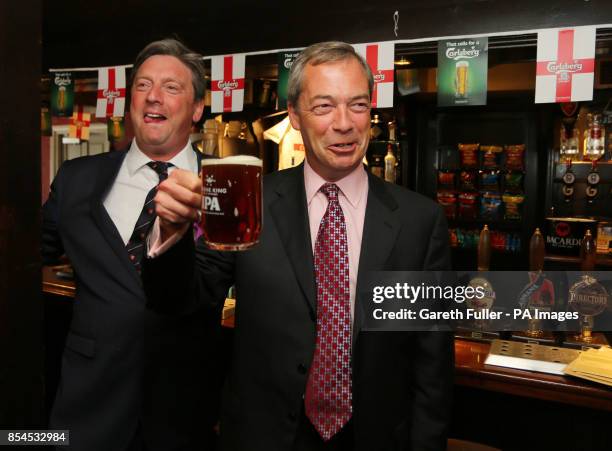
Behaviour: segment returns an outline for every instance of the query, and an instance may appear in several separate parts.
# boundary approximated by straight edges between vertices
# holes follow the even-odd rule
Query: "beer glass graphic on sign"
[[[232,156],[221,159],[202,159],[202,178],[203,190],[201,226],[205,242],[211,248],[217,250],[228,250],[235,251],[248,249],[258,243],[262,225],[262,160],[249,156]]]
[[[455,97],[463,99],[467,98],[468,82],[468,73],[469,63],[466,61],[457,61],[455,69]]]

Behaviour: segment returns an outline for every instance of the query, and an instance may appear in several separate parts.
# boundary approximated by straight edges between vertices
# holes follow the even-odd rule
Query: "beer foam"
[[[201,166],[212,165],[240,165],[257,166],[262,167],[262,160],[258,158],[252,156],[244,155],[238,155],[234,156],[231,156],[219,159],[218,158],[202,159]]]

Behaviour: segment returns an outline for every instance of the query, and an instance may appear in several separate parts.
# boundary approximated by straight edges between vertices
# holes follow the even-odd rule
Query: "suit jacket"
[[[246,252],[224,253],[209,251],[199,241],[194,256],[192,239],[184,239],[157,259],[148,260],[143,269],[143,282],[154,308],[169,307],[164,301],[169,295],[160,281],[172,280],[176,299],[184,300],[183,309],[191,309],[199,302],[220,302],[230,284],[235,282],[237,299],[236,324],[231,367],[223,393],[221,424],[222,450],[243,451],[292,450],[309,370],[315,348],[316,328],[316,294],[311,241],[302,166],[270,174],[264,180],[264,203],[263,232],[258,245]],[[366,332],[361,329],[364,302],[357,296],[353,334],[353,422],[356,451],[409,450],[445,450],[454,371],[452,335],[441,332]],[[442,270],[450,267],[447,224],[440,208],[432,200],[369,175],[369,189],[361,249],[357,289],[369,270]]]
[[[203,327],[211,317],[201,310],[180,318],[159,315],[145,307],[146,299],[141,280],[129,258],[119,233],[103,205],[105,195],[113,184],[126,152],[114,152],[67,161],[62,165],[52,185],[49,198],[43,208],[42,254],[44,262],[48,264],[65,252],[74,267],[76,282],[73,316],[63,355],[61,377],[50,419],[50,428],[70,429],[70,449],[88,451],[125,450],[138,430],[138,437],[146,442],[147,450],[200,450],[205,426],[214,416],[205,410],[210,403],[207,398],[208,356],[203,352],[204,344],[210,344],[213,325]]]

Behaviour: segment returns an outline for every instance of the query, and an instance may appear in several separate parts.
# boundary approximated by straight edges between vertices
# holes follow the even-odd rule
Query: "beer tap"
[[[605,154],[604,135],[601,114],[593,114],[592,120],[589,124],[588,135],[585,143],[584,154],[587,159],[592,162],[591,170],[587,176],[586,196],[588,204],[592,205],[598,193],[599,188],[600,176],[597,167],[597,161]]]
[[[532,283],[536,281],[542,274],[544,264],[545,248],[543,235],[541,233],[539,228],[537,227],[530,240],[529,249],[529,276]],[[528,319],[528,327],[526,334],[528,337],[537,338],[543,337],[544,333],[541,327],[541,322],[538,318]],[[533,308],[530,304],[528,307]]]
[[[574,187],[573,185],[576,179],[575,175],[572,170],[572,160],[577,157],[579,151],[578,130],[575,126],[572,130],[571,134],[568,138],[566,126],[562,122],[561,127],[560,152],[562,160],[565,160],[566,165],[566,169],[562,179],[564,184],[562,190],[565,202],[570,202],[574,192]]]

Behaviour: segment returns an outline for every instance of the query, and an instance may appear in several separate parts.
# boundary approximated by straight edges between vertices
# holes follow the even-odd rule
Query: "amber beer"
[[[221,159],[202,159],[202,175],[203,193],[201,226],[206,244],[211,248],[217,250],[245,250],[258,243],[262,225],[262,160],[249,156],[232,156]]]
[[[468,72],[469,63],[466,61],[460,61],[456,63],[455,82],[455,98],[467,98]]]

